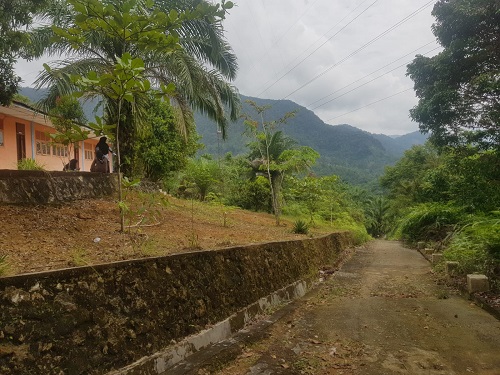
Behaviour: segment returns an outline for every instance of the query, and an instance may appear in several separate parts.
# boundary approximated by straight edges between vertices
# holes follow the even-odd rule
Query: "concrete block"
[[[432,255],[434,253],[434,249],[430,248],[425,248],[424,250],[424,254],[427,255]]]
[[[467,275],[467,281],[468,291],[469,293],[490,291],[489,290],[489,281],[487,276],[479,274],[471,274]]]
[[[453,261],[446,261],[445,264],[445,271],[448,276],[452,276],[457,274],[459,266],[459,262]]]
[[[427,243],[421,241],[419,242],[417,242],[417,249],[423,249],[425,248],[425,244]]]
[[[443,254],[441,253],[433,253],[432,256],[432,264],[436,264],[442,261],[443,259]]]

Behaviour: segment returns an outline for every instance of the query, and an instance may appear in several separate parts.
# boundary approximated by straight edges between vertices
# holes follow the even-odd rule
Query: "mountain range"
[[[248,114],[252,117],[256,116],[255,112],[247,101],[252,101],[259,106],[270,106],[265,112],[265,121],[277,120],[289,112],[296,111],[296,115],[280,128],[284,133],[295,140],[300,145],[308,146],[316,150],[321,156],[317,163],[313,168],[314,172],[319,175],[327,175],[334,174],[338,175],[348,182],[355,184],[366,184],[376,179],[383,173],[385,166],[393,164],[403,155],[404,151],[417,144],[424,144],[428,137],[417,131],[400,136],[389,136],[382,134],[372,134],[347,124],[333,125],[326,124],[313,112],[290,100],[274,100],[249,97],[241,95],[242,107],[242,113]],[[247,149],[246,145],[252,140],[245,134],[245,126],[242,119],[230,125],[227,132],[227,139],[222,141],[218,133],[216,124],[197,112],[195,116],[198,132],[202,137],[201,141],[205,146],[204,153],[221,156],[228,152],[235,154],[245,153]]]
[[[256,114],[248,102],[252,100],[256,105],[270,107],[264,113],[264,121],[271,121],[280,119],[289,112],[296,112],[295,116],[289,119],[280,129],[288,136],[294,139],[299,145],[308,146],[314,149],[321,155],[313,170],[318,175],[338,175],[347,182],[358,185],[364,185],[374,181],[383,173],[385,167],[394,163],[403,155],[404,151],[417,144],[423,144],[428,137],[417,131],[400,136],[390,136],[382,134],[373,134],[347,124],[331,125],[326,124],[313,112],[289,100],[275,100],[250,97],[241,95],[242,108],[240,113],[245,113],[254,118]],[[196,126],[204,148],[201,153],[210,154],[216,157],[221,157],[229,152],[236,156],[248,152],[247,144],[252,141],[246,134],[243,119],[229,124],[226,140],[222,140],[215,123],[200,113],[195,113]],[[35,90],[29,87],[20,89],[20,94],[26,96],[35,103],[44,95],[44,90]],[[93,105],[85,104],[84,108],[87,118],[94,118]]]

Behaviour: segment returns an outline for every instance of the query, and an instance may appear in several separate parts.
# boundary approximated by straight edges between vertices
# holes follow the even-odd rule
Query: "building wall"
[[[63,145],[54,145],[45,133],[55,133],[55,129],[51,125],[38,123],[9,115],[0,113],[0,131],[3,131],[3,145],[0,145],[0,169],[17,169],[18,154],[16,136],[16,123],[23,124],[25,129],[25,146],[26,158],[32,158],[47,171],[62,171],[65,165],[69,160],[68,154]],[[78,143],[78,159],[80,171],[89,171],[94,157],[94,151],[95,147],[98,142],[98,138],[92,138]],[[74,157],[74,147],[70,151],[72,160]],[[112,167],[112,156],[109,154],[110,164]]]
[[[25,125],[26,137],[26,145],[27,157],[31,146],[30,128],[27,121],[0,114],[0,124],[3,129],[3,146],[0,146],[0,169],[17,169],[17,156],[16,133],[16,122],[20,123]]]

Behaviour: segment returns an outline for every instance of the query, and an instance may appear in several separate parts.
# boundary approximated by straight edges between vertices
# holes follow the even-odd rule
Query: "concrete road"
[[[331,277],[326,280],[321,286],[298,303],[298,308],[286,315],[273,325],[267,338],[245,348],[236,361],[226,365],[218,374],[224,375],[251,374],[368,374],[372,375],[411,374],[419,375],[490,374],[500,375],[500,322],[492,316],[470,302],[437,285],[433,279],[430,265],[418,252],[403,247],[397,242],[376,240],[360,249]]]

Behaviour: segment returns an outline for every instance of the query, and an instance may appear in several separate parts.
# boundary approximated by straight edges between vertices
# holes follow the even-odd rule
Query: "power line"
[[[357,111],[365,108],[383,101],[391,98],[398,95],[413,89],[413,87],[411,87],[406,89],[386,97],[370,103],[361,107],[355,109],[350,111],[334,117],[327,120],[324,122],[328,122],[340,117],[342,117],[346,115]]]
[[[333,35],[330,37],[313,51],[295,65],[285,73],[281,76],[269,86],[267,87],[256,96],[260,96],[259,97],[282,79],[300,65],[317,51],[337,35],[358,18],[370,8],[380,0],[376,0],[372,3],[360,13],[345,25]],[[365,0],[346,16],[333,27],[328,30],[327,33],[339,24],[352,13],[364,3],[368,0]],[[327,34],[325,33],[323,36]]]
[[[315,101],[305,106],[308,107],[312,106],[315,104],[323,100],[344,89],[370,76],[380,71],[398,61],[408,56],[413,54],[417,51],[431,44],[435,43],[435,41],[431,41],[398,58],[398,59],[392,61],[388,63],[382,67],[356,80],[346,85]],[[432,50],[426,53],[427,54],[434,50]]]
[[[276,39],[271,46],[272,47],[276,45],[293,27],[294,26],[298,23],[309,10],[309,9],[313,7],[318,0],[315,0],[310,6],[306,8],[306,9],[299,17]]]
[[[335,67],[341,64],[367,47],[383,37],[422,11],[427,7],[432,4],[436,0],[432,0],[427,3],[398,22],[359,48],[325,70],[321,73],[317,75],[301,86],[293,91],[282,99],[283,100],[288,98],[292,95],[297,92],[328,72]]]
[[[344,20],[353,13],[357,9],[366,2],[369,0],[364,0],[359,4],[345,16],[315,41],[309,45],[309,47],[304,50],[297,55],[287,64],[285,66],[283,70],[290,66],[294,62],[303,54],[307,52],[313,46],[324,37],[332,30],[336,27]],[[267,91],[271,86],[267,87],[267,85],[274,79],[272,78],[266,81],[261,87],[266,87],[258,96]],[[318,49],[323,46],[326,42],[325,42],[309,55],[305,58],[307,58]],[[328,39],[327,42],[333,37],[338,34],[338,32]],[[273,85],[277,82],[275,82],[271,85]]]
[[[329,100],[323,103],[312,108],[311,109],[312,111],[334,101],[335,100],[348,94],[358,89],[359,88],[364,86],[390,73],[404,66],[405,66],[413,60],[411,60],[394,68],[389,71],[374,78],[348,91]],[[435,48],[431,50],[424,54],[425,55],[426,55],[440,48],[441,47],[435,47]],[[337,92],[351,85],[352,83],[348,85],[343,87],[343,88],[336,91]],[[363,77],[364,78],[368,76]],[[329,96],[332,94],[328,95]]]

